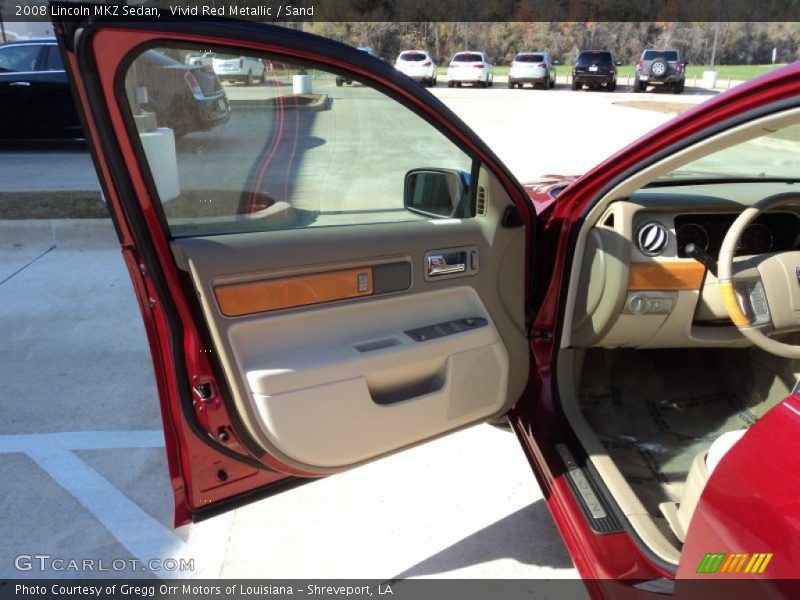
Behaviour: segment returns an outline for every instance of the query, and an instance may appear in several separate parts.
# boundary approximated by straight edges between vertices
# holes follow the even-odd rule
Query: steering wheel
[[[775,355],[790,358],[800,358],[800,346],[777,341],[768,335],[800,329],[800,251],[771,252],[755,256],[734,258],[741,237],[748,225],[760,214],[777,206],[790,203],[800,203],[800,192],[790,192],[773,195],[763,199],[743,211],[729,228],[721,246],[718,259],[718,276],[723,302],[732,321],[743,335],[755,345]]]

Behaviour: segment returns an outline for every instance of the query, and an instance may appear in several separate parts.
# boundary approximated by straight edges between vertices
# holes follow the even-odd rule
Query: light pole
[[[710,66],[711,70],[714,70],[716,54],[716,50],[717,44],[720,25],[720,22],[716,22],[715,24],[713,41],[712,46],[712,51],[710,61]]]

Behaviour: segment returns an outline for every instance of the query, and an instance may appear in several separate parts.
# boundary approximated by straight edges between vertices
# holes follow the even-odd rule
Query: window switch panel
[[[488,325],[488,321],[480,317],[469,317],[460,319],[436,324],[405,331],[404,333],[417,342],[423,342],[483,327]]]

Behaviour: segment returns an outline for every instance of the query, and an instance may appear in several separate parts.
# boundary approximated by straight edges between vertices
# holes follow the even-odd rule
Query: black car
[[[592,50],[590,51],[582,51],[573,67],[572,76],[572,90],[580,90],[585,85],[592,89],[601,88],[611,92],[615,90],[617,82],[617,71],[616,67],[621,65],[620,61],[615,61],[611,52],[603,50]]]
[[[143,110],[157,114],[159,126],[172,128],[177,139],[190,132],[210,130],[217,125],[228,120],[230,112],[230,106],[224,89],[218,77],[210,67],[202,65],[186,65],[154,50],[150,50],[142,54],[135,62],[136,82],[131,82],[134,87],[144,87],[148,92],[142,97],[137,97],[135,103]]]
[[[340,87],[345,84],[351,84],[354,82],[350,79],[345,77],[340,76],[336,76],[335,81],[337,87]],[[374,49],[370,47],[359,47],[358,49],[372,56],[376,56]]]
[[[54,40],[45,38],[15,41],[0,45],[0,138],[71,139],[83,137],[83,130],[76,111],[59,50]],[[147,91],[139,93],[141,110],[158,113],[157,125],[173,129],[177,138],[192,131],[210,129],[228,119],[230,110],[226,94],[215,74],[208,67],[188,66],[150,50],[137,61],[137,76]]]
[[[12,42],[0,45],[0,137],[67,138],[83,137],[83,131],[76,112],[59,51],[54,39],[32,39]]]

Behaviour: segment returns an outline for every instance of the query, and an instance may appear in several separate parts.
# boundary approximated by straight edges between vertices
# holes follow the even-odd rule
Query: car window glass
[[[144,52],[132,62],[125,78],[125,98],[142,143],[143,151],[171,233],[176,237],[278,229],[418,220],[425,218],[404,209],[405,174],[414,169],[451,169],[470,174],[473,159],[431,124],[405,106],[352,76],[283,61],[275,56],[244,57],[255,62],[263,58],[270,67],[253,85],[216,75],[211,65],[185,65],[186,58],[201,52],[180,48],[160,48]]]
[[[456,54],[453,59],[454,62],[481,62],[484,60],[480,54],[472,53],[462,53],[460,54]]]
[[[540,62],[544,61],[544,56],[540,54],[526,54],[522,55],[518,55],[515,60],[518,62]]]
[[[0,73],[17,72],[30,72],[35,70],[37,60],[41,47],[40,45],[34,45],[22,45],[0,48]]]
[[[719,150],[680,167],[663,176],[659,180],[663,182],[698,180],[734,180],[739,178],[756,179],[772,179],[798,181],[800,171],[800,125],[791,125]]]
[[[405,53],[402,53],[400,56],[401,59],[407,61],[422,61],[426,59],[426,55],[422,53],[416,53],[409,52]]]
[[[660,58],[664,59],[668,61],[673,61],[677,60],[677,51],[663,51],[649,50],[644,53],[644,60],[648,61]]]
[[[47,59],[45,65],[45,71],[63,71],[64,67],[58,48],[55,46],[48,46],[48,52]]]
[[[608,63],[612,62],[612,58],[610,52],[585,52],[580,54],[578,61],[578,64],[591,64]]]

